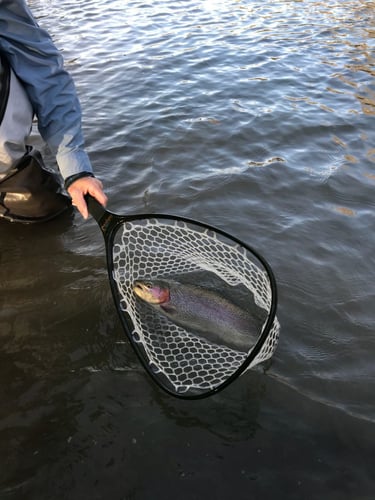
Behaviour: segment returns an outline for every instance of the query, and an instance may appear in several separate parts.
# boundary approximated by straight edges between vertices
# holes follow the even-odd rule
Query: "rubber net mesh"
[[[136,279],[158,279],[198,272],[212,273],[231,287],[244,286],[251,294],[257,306],[265,310],[263,328],[267,320],[272,298],[270,284],[266,272],[254,263],[255,259],[248,250],[220,234],[193,224],[172,219],[152,218],[123,223],[119,228],[115,236],[113,248],[113,278],[117,286],[120,298],[120,308],[129,315],[134,327],[132,334],[134,341],[140,345],[153,373],[171,385],[176,392],[181,393],[193,390],[204,391],[217,387],[226,380],[244,363],[249,353],[236,351],[224,345],[214,344],[178,326],[135,297],[132,286]],[[271,357],[275,349],[279,333],[279,324],[276,318],[260,351],[250,365],[249,368]]]

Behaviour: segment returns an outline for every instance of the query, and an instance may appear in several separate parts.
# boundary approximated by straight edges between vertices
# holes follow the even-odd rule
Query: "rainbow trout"
[[[248,351],[256,342],[254,318],[247,312],[212,290],[199,286],[171,281],[153,280],[143,281],[137,280],[133,286],[133,290],[136,295],[166,316],[173,322],[191,332],[200,334],[209,341],[227,346],[235,350]]]

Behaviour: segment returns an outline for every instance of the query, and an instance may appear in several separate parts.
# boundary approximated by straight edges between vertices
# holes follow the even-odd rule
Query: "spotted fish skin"
[[[201,286],[166,280],[135,281],[133,288],[136,295],[166,316],[174,323],[190,332],[199,334],[210,342],[230,347],[235,350],[248,351],[256,341],[256,334],[257,328],[251,315],[215,291]]]

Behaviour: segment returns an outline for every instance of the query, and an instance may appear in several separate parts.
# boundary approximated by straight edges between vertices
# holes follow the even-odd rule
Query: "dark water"
[[[200,219],[225,229],[255,247],[269,260],[277,277],[280,297],[278,315],[282,327],[279,346],[267,371],[253,369],[217,396],[197,402],[178,401],[160,392],[144,374],[121,329],[109,291],[102,238],[95,221],[62,220],[34,228],[0,224],[0,343],[0,499],[228,499],[372,499],[374,494],[375,384],[374,280],[375,84],[374,78],[375,2],[363,0],[296,1],[216,0],[175,2],[34,0],[29,2],[41,25],[50,31],[75,79],[83,107],[87,146],[96,172],[103,181],[110,199],[109,208],[120,213],[169,212]]]

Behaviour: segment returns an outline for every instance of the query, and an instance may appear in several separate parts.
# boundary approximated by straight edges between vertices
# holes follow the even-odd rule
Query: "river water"
[[[268,260],[276,275],[279,293],[278,317],[281,324],[280,342],[269,366],[251,370],[218,395],[199,401],[179,401],[160,391],[145,374],[123,333],[109,290],[102,234],[94,220],[83,221],[78,215],[34,227],[5,223],[0,224],[0,341],[0,499],[225,499],[371,499],[374,494],[375,385],[374,286],[375,84],[374,78],[375,2],[366,0],[188,0],[184,1],[34,0],[28,2],[41,26],[49,30],[75,80],[81,101],[87,148],[97,175],[102,179],[109,198],[108,209],[120,213],[165,212],[201,220],[224,229],[257,249]]]

